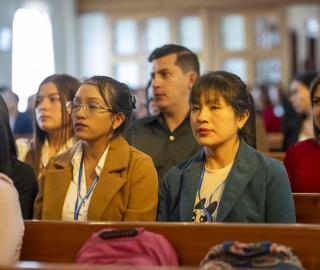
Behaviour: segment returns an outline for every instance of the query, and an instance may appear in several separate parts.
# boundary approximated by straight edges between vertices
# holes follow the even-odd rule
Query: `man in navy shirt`
[[[133,123],[131,131],[132,132],[131,143],[134,147],[151,156],[158,173],[159,184],[161,183],[164,176],[170,168],[198,153],[202,148],[195,140],[191,129],[189,117],[190,110],[189,103],[189,94],[192,86],[199,75],[199,64],[198,57],[188,49],[179,45],[169,44],[155,49],[148,58],[152,65],[151,70],[151,84],[153,95],[153,100],[160,110],[160,114],[140,119]]]

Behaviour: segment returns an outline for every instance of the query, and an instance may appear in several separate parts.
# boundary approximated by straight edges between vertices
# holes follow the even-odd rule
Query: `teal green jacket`
[[[232,168],[227,178],[224,190],[219,203],[217,215],[217,222],[237,222],[260,223],[296,223],[294,203],[292,194],[287,174],[282,162],[264,155],[250,146],[242,139]],[[182,163],[176,166],[172,167],[166,175],[159,191],[159,199],[157,221],[187,222],[191,222],[192,218],[197,191],[197,188],[206,155],[202,149],[197,155]]]

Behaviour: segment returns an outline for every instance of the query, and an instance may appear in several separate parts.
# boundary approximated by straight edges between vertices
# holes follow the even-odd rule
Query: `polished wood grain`
[[[320,226],[315,225],[289,224],[278,225],[270,224],[238,224],[226,223],[204,224],[182,223],[170,223],[144,222],[146,223],[126,222],[107,223],[101,222],[74,222],[52,221],[25,221],[25,233],[21,256],[21,261],[34,261],[54,263],[71,263],[75,260],[77,253],[85,242],[93,233],[105,228],[115,228],[120,229],[136,227],[143,227],[150,231],[164,235],[171,243],[175,249],[179,258],[181,266],[196,267],[204,257],[211,246],[228,241],[253,242],[270,241],[292,247],[296,252],[306,269],[311,270],[316,269],[320,269]]]
[[[28,262],[21,262],[18,266],[12,267],[5,267],[0,265],[0,270],[28,270],[35,269],[40,270],[38,269],[47,270],[199,270],[199,267],[186,267],[182,266],[178,267],[156,266],[125,266],[101,265],[83,265],[72,263],[65,264],[57,263],[50,263]],[[246,269],[241,268],[241,270],[255,270],[254,268]],[[237,270],[240,268],[235,268]],[[274,268],[270,270],[275,270]],[[267,270],[269,269],[264,269]]]
[[[286,5],[297,4],[318,3],[318,0],[258,0],[260,1],[252,0],[202,0],[151,0],[136,0],[132,4],[132,0],[120,0],[116,1],[110,0],[76,0],[77,10],[79,13],[90,12],[106,12],[111,14],[116,12],[118,13],[131,11],[136,13],[148,11],[152,12],[161,9],[163,14],[167,14],[171,11],[176,9],[181,10],[208,9],[208,8],[221,9],[241,9],[256,8],[277,7]]]
[[[298,223],[320,224],[320,193],[293,193],[293,196],[295,205],[296,219]]]
[[[267,139],[269,143],[270,150],[273,151],[281,151],[282,149],[283,140],[284,136],[283,133],[279,132],[275,132],[273,133],[268,133],[267,135]]]
[[[284,161],[285,153],[286,152],[277,151],[275,152],[263,152],[266,156],[274,158],[283,162]]]

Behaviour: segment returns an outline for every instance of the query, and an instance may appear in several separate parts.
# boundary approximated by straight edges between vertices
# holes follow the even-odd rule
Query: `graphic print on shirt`
[[[201,206],[200,202],[198,202],[195,207],[193,212],[192,221],[192,222],[197,223],[203,223],[208,222],[207,216],[206,216],[204,211]],[[218,203],[217,201],[213,201],[206,209],[211,215],[212,217],[212,215],[217,208]],[[203,205],[206,205],[206,198],[201,199]]]

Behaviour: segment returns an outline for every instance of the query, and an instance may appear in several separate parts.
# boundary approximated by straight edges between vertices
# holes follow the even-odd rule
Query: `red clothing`
[[[281,119],[274,114],[274,107],[270,105],[266,107],[265,107],[262,113],[262,115],[264,122],[266,130],[268,133],[279,132],[281,131]]]
[[[307,140],[298,142],[290,145],[286,153],[284,160],[284,164],[286,168],[291,186],[292,192],[303,193],[320,193],[320,147],[316,140],[312,139]]]

